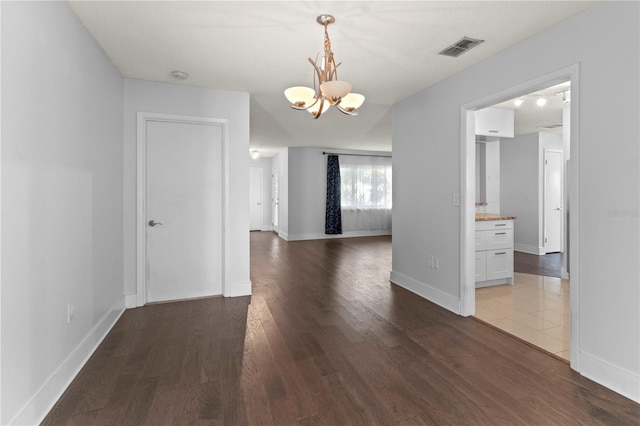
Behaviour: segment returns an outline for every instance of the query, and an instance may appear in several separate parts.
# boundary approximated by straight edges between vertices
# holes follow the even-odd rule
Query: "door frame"
[[[250,166],[249,169],[250,176],[249,181],[249,192],[251,197],[252,186],[251,177],[251,170],[254,169],[259,170],[260,183],[258,187],[260,194],[260,202],[259,206],[260,216],[260,223],[258,229],[251,229],[251,205],[250,208],[250,231],[262,231],[264,227],[264,196],[263,192],[264,180],[264,168],[255,166]]]
[[[511,99],[566,81],[571,81],[570,138],[571,160],[572,164],[568,178],[569,190],[569,201],[571,208],[569,262],[571,266],[570,317],[570,364],[572,369],[580,371],[580,360],[579,321],[580,269],[579,265],[580,255],[579,246],[580,230],[580,199],[579,195],[580,173],[579,114],[579,73],[580,67],[577,63],[492,94],[460,106],[460,189],[461,193],[460,222],[460,281],[459,285],[460,297],[459,313],[463,316],[475,315],[475,268],[474,253],[475,217],[475,111]]]
[[[547,216],[547,197],[548,193],[547,182],[547,153],[559,153],[561,157],[561,164],[560,171],[562,178],[560,189],[561,197],[561,204],[562,212],[561,216],[564,218],[565,213],[564,209],[565,205],[564,182],[565,178],[564,173],[564,154],[562,150],[545,148],[543,151],[543,194],[542,198],[543,198],[542,206],[543,212],[542,216],[543,246],[545,250],[545,255],[547,252],[547,225],[548,221]],[[564,220],[560,220],[560,253],[564,253],[565,227]]]
[[[147,261],[146,238],[147,232],[146,219],[147,215],[146,208],[146,166],[147,134],[146,130],[148,122],[158,122],[215,126],[220,127],[222,131],[222,154],[221,158],[222,176],[222,239],[221,261],[222,269],[222,294],[225,294],[227,280],[228,260],[229,237],[227,231],[229,224],[229,133],[228,120],[208,117],[202,117],[146,112],[137,112],[137,135],[136,139],[137,149],[136,171],[137,177],[136,200],[136,284],[137,291],[136,296],[136,306],[140,307],[146,305]]]

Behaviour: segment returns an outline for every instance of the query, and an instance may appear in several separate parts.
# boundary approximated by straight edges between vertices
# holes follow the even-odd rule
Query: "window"
[[[392,193],[392,176],[391,157],[341,156],[340,161],[342,221],[344,231],[383,230],[391,230]]]

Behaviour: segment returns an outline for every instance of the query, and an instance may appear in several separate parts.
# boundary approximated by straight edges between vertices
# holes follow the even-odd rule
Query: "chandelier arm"
[[[316,92],[316,98],[322,97],[320,89],[320,85],[324,82],[322,73],[321,69],[317,66],[316,62],[309,58],[309,61],[313,66],[315,70],[316,74],[314,77],[314,89]],[[316,88],[316,78],[317,76],[317,80],[318,84]]]
[[[355,110],[350,112],[350,111],[345,110],[341,105],[337,104],[335,105],[338,110],[343,113],[350,116],[357,116],[358,114]]]
[[[319,108],[317,112],[313,114],[314,119],[318,119],[322,113],[324,104],[324,97],[320,97],[320,104]]]

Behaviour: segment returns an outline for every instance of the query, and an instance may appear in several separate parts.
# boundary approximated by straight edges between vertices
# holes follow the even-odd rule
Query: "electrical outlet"
[[[453,194],[452,197],[452,205],[455,207],[459,207],[460,205],[460,194]]]
[[[75,316],[75,306],[71,303],[69,301],[67,308],[67,323],[71,323],[74,320]]]

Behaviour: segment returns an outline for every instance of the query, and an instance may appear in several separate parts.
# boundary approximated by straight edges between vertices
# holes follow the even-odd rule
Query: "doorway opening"
[[[577,97],[576,89],[571,94],[571,82],[577,88],[578,69],[572,67],[464,106],[462,110],[463,178],[462,247],[462,313],[476,318],[569,361],[577,368],[577,323],[571,320],[570,312],[577,306],[578,295],[577,274],[571,276],[571,292],[569,292],[569,264],[577,265],[577,253],[568,250],[577,239],[578,221],[576,217],[569,218],[569,206],[577,201],[578,169],[569,165],[577,163],[577,108],[571,108]],[[512,251],[514,260],[512,270],[505,269],[508,279],[490,280],[490,271],[481,269],[494,266],[489,262],[478,264],[477,229],[486,229],[485,224],[476,228],[477,213],[484,219],[493,214],[499,218],[513,217],[498,234],[503,234],[512,239],[508,248],[500,247],[499,254],[506,258],[505,252]],[[476,138],[476,112],[490,107],[512,110],[515,133],[505,136]]]

